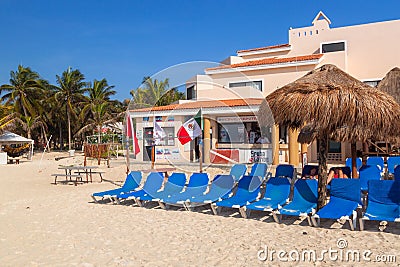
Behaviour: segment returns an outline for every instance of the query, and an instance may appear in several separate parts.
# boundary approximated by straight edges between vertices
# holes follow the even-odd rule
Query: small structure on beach
[[[17,134],[7,131],[0,135],[0,151],[2,151],[6,152],[8,157],[19,157],[23,155],[24,153],[28,152],[28,159],[30,159],[33,154],[33,150],[34,140],[26,138]]]

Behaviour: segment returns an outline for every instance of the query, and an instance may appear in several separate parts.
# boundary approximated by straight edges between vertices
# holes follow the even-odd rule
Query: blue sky
[[[17,70],[18,63],[30,67],[52,83],[55,83],[55,76],[60,74],[70,66],[79,69],[86,77],[88,81],[105,78],[115,87],[117,99],[130,98],[129,91],[139,86],[144,76],[150,76],[173,65],[198,60],[216,62],[220,61],[239,50],[263,46],[287,43],[289,27],[297,28],[309,25],[320,9],[333,21],[331,27],[337,27],[396,19],[400,19],[400,0],[375,0],[351,1],[347,0],[269,1],[254,0],[244,1],[229,0],[175,1],[159,0],[155,1],[111,0],[0,0],[0,84],[8,83],[10,70]],[[190,76],[198,71],[194,68],[184,74]]]

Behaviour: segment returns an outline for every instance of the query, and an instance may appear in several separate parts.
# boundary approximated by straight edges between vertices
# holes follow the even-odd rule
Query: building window
[[[218,123],[218,143],[228,143],[251,144],[255,144],[259,143],[261,144],[270,143],[271,137],[271,129],[267,130],[262,134],[260,128],[257,122],[245,122],[243,123]]]
[[[246,87],[252,87],[258,90],[262,91],[262,81],[247,81],[245,82],[239,82],[229,83],[229,88]]]
[[[322,44],[321,49],[323,54],[324,53],[328,53],[332,52],[345,51],[345,42],[337,42],[333,43],[328,43]]]
[[[188,87],[186,91],[186,98],[187,100],[196,99],[195,91],[194,89],[194,85],[191,85],[193,86]]]
[[[341,153],[341,143],[339,142],[334,141],[330,140],[329,139],[328,148],[328,153]]]
[[[162,122],[162,116],[155,116],[156,123],[157,122]]]
[[[159,146],[174,146],[175,144],[175,128],[173,127],[162,127],[166,135],[166,137],[162,138],[160,144],[159,142]],[[149,146],[153,145],[153,128],[147,127],[149,128],[144,128],[144,142],[145,146]]]
[[[149,117],[143,117],[143,122],[148,122],[149,121]]]

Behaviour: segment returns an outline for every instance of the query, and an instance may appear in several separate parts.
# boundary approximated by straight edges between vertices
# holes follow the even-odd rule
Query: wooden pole
[[[199,147],[199,170],[200,168],[199,172],[201,173],[203,172],[202,167],[203,155],[202,151],[203,143],[203,136],[201,136]]]
[[[357,169],[357,165],[356,161],[357,157],[356,144],[357,143],[353,142],[351,144],[351,149],[352,165],[352,178],[359,178]]]
[[[326,189],[327,183],[327,166],[328,144],[328,136],[329,135],[325,134],[318,140],[319,144],[319,163],[318,184],[318,201],[317,208],[318,210],[325,206],[327,201],[327,187]]]
[[[155,146],[153,143],[151,153],[151,169],[154,169],[155,163]]]

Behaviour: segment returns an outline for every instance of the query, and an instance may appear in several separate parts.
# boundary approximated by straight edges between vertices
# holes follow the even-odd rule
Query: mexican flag
[[[182,145],[183,145],[191,141],[202,134],[201,121],[201,110],[199,110],[199,111],[195,116],[195,117],[190,119],[183,124],[179,129],[177,133],[178,140],[179,140]]]

